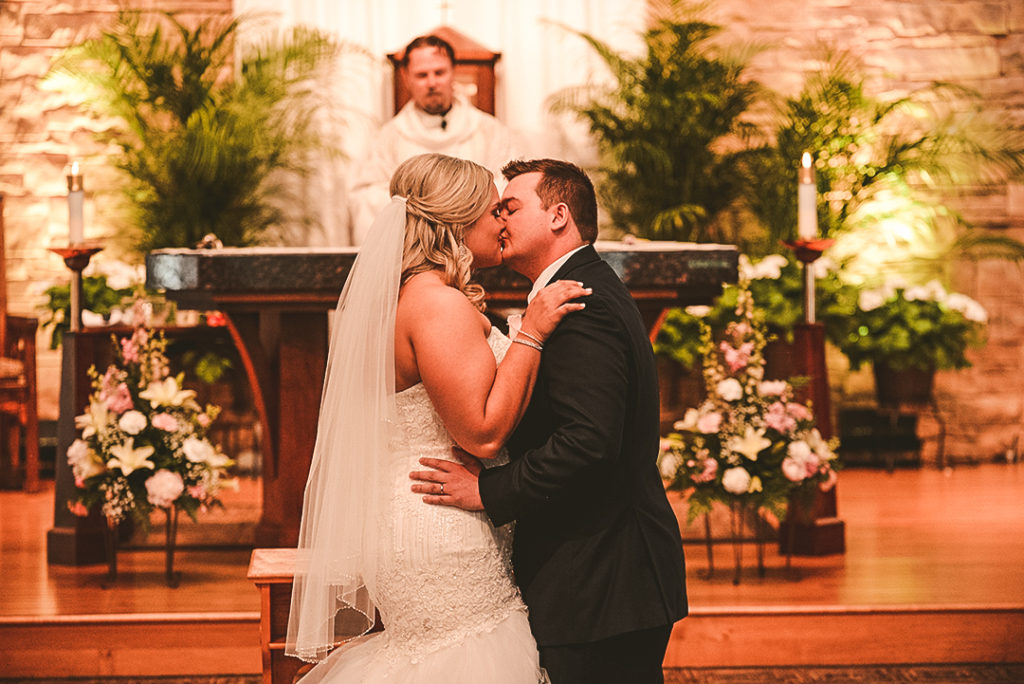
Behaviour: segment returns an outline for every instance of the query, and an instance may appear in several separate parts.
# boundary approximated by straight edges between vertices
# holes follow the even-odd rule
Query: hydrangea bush
[[[816,428],[811,408],[795,400],[793,386],[786,380],[765,380],[763,348],[767,341],[763,322],[756,315],[748,280],[741,278],[737,291],[736,320],[729,323],[717,345],[709,326],[702,323],[701,344],[704,377],[709,397],[697,408],[689,410],[672,433],[663,438],[659,466],[669,489],[689,492],[689,519],[710,510],[714,501],[737,502],[769,510],[781,519],[790,493],[799,488],[813,486],[829,489],[836,480],[836,442],[823,439]]]
[[[114,340],[116,361],[102,374],[90,367],[93,389],[86,412],[75,419],[80,434],[67,451],[78,490],[68,506],[77,515],[85,515],[96,505],[112,525],[131,515],[146,528],[153,509],[178,506],[195,519],[197,511],[220,503],[217,496],[224,486],[236,484],[227,471],[234,464],[208,437],[208,429],[220,411],[215,405],[198,406],[194,391],[182,388],[184,374],[171,375],[165,351],[167,343],[162,333],[156,334],[143,323],[148,317],[137,311],[132,319],[137,322],[131,336]]]

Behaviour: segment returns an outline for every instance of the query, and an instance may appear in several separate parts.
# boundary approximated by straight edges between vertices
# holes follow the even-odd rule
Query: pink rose
[[[210,425],[211,421],[210,417],[207,414],[203,413],[197,416],[196,419],[197,423],[202,427],[207,427]]]
[[[108,409],[117,414],[121,414],[133,407],[133,404],[130,392],[126,384],[122,382],[116,388],[112,394],[106,397],[106,404]]]
[[[156,428],[168,432],[172,432],[178,429],[178,420],[168,413],[160,413],[153,416],[151,423]]]
[[[786,434],[796,428],[796,420],[786,412],[786,406],[780,402],[776,402],[770,405],[765,417],[765,422],[766,426],[782,434]]]
[[[721,414],[717,412],[712,412],[700,416],[697,422],[697,427],[698,431],[705,434],[709,434],[717,432],[721,425],[723,418]]]
[[[804,405],[796,402],[792,402],[787,405],[787,410],[790,416],[799,421],[811,420],[812,416],[811,411]]]
[[[187,488],[188,494],[199,501],[203,501],[207,496],[207,492],[205,487],[202,483],[198,484],[192,485]]]

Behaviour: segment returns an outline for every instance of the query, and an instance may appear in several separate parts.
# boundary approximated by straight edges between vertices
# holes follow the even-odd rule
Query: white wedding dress
[[[380,545],[375,596],[385,630],[354,639],[337,649],[302,678],[301,683],[330,682],[350,684],[534,684],[544,681],[536,646],[528,624],[527,611],[511,573],[511,526],[494,529],[484,512],[469,512],[446,506],[428,505],[411,488],[410,472],[422,468],[417,459],[426,456],[453,461],[452,440],[421,383],[395,395],[404,434],[403,443],[393,444],[387,469],[389,487],[380,521]],[[511,342],[493,327],[487,341],[500,363]]]

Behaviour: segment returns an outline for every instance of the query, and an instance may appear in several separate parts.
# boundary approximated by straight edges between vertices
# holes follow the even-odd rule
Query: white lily
[[[741,454],[752,461],[756,461],[759,453],[764,449],[771,445],[771,441],[764,437],[765,429],[755,429],[751,426],[747,426],[743,437],[733,437],[728,440],[727,447],[730,451]]]
[[[82,430],[82,438],[88,438],[96,434],[102,435],[106,433],[109,418],[109,412],[105,403],[101,401],[92,400],[84,414],[75,417],[75,425],[76,429]]]
[[[124,443],[110,447],[110,453],[114,456],[107,463],[108,468],[120,468],[123,474],[127,476],[134,471],[146,468],[154,470],[155,464],[148,459],[154,452],[154,447],[146,446],[135,448],[134,443],[134,438],[130,438]]]
[[[173,377],[168,377],[163,380],[154,380],[139,394],[140,398],[149,400],[152,408],[157,408],[161,406],[182,406],[195,397],[195,391],[181,389],[177,379]]]

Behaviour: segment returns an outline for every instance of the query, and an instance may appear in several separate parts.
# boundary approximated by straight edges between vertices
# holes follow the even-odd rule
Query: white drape
[[[384,55],[400,49],[414,37],[446,24],[502,55],[497,67],[497,117],[510,127],[524,156],[564,158],[585,165],[594,162],[594,151],[585,128],[577,122],[550,114],[547,99],[559,90],[608,78],[606,71],[583,40],[555,24],[591,33],[620,50],[638,50],[646,12],[645,0],[410,0],[234,0],[235,13],[268,12],[277,26],[304,24],[332,32],[338,39],[360,49],[344,51],[332,78],[333,112],[323,120],[337,134],[347,158],[343,161],[324,161],[307,192],[311,208],[323,226],[323,232],[310,237],[312,245],[349,245],[346,178],[352,167],[365,157],[377,127],[393,114],[392,71]]]

